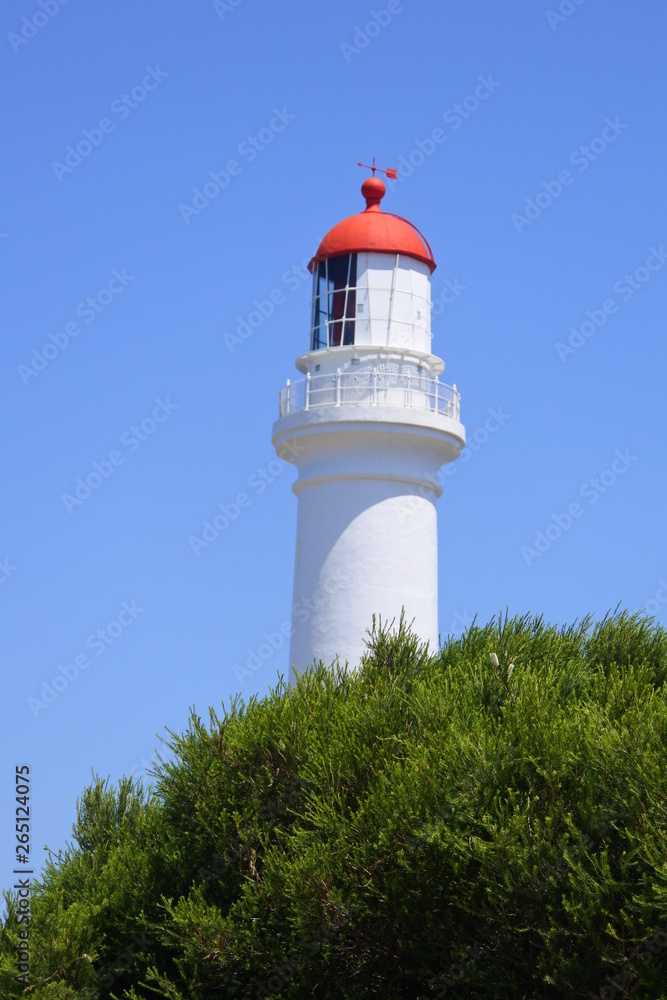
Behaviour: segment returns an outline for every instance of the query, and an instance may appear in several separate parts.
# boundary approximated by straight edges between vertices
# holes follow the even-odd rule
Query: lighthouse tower
[[[293,488],[298,500],[289,680],[319,659],[330,665],[337,657],[355,667],[362,655],[374,615],[398,622],[402,609],[418,636],[438,648],[438,601],[436,500],[443,491],[437,477],[440,466],[457,459],[466,441],[460,418],[459,393],[439,380],[445,363],[431,351],[431,276],[436,266],[430,246],[415,225],[380,208],[386,185],[374,173],[361,185],[367,208],[339,222],[326,234],[309,266],[314,278],[308,351],[295,360],[303,378],[288,382],[280,393],[279,416],[273,427],[273,443],[280,457],[295,464],[299,474]]]

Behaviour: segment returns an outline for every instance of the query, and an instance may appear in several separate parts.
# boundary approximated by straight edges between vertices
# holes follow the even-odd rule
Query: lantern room
[[[366,210],[342,221],[326,234],[309,266],[313,277],[313,290],[310,337],[310,352],[316,352],[341,348],[389,348],[431,355],[431,275],[436,266],[430,246],[418,229],[405,219],[382,211],[380,204],[386,190],[382,180],[374,176],[365,180],[361,189],[366,201]]]

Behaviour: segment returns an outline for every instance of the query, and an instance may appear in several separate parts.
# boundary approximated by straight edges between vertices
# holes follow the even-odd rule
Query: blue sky
[[[435,251],[433,345],[459,389],[470,448],[449,472],[439,505],[440,625],[442,637],[500,612],[536,612],[559,624],[624,605],[667,621],[667,547],[664,530],[667,243],[664,172],[667,128],[664,77],[665,7],[654,0],[635,6],[616,0],[401,2],[271,5],[257,1],[86,5],[78,0],[25,0],[0,12],[0,62],[3,135],[0,261],[2,276],[2,522],[0,528],[0,612],[3,659],[0,884],[13,884],[15,765],[31,765],[32,849],[36,866],[70,837],[76,799],[95,772],[112,778],[146,769],[166,728],[182,731],[193,703],[202,715],[234,694],[266,693],[288,666],[284,626],[289,622],[296,518],[292,468],[276,460],[270,442],[280,388],[308,343],[310,284],[303,267],[330,226],[362,208],[360,159],[403,168],[383,205],[419,225]],[[223,505],[230,523],[205,549],[191,543]],[[260,663],[256,652],[269,635],[276,653]],[[239,492],[251,501],[233,517]],[[50,704],[42,696],[58,676]]]

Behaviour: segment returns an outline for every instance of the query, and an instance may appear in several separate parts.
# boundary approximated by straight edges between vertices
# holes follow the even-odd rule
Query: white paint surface
[[[319,658],[329,665],[337,658],[355,668],[364,652],[373,617],[398,621],[403,609],[418,635],[434,649],[438,646],[437,543],[436,499],[442,491],[436,477],[441,466],[456,459],[465,443],[465,431],[458,417],[458,406],[443,410],[433,403],[433,380],[445,366],[441,359],[430,353],[430,272],[426,265],[403,256],[359,253],[361,284],[365,283],[371,315],[366,327],[357,326],[354,346],[311,351],[297,360],[297,368],[311,376],[311,383],[283,391],[280,416],[273,427],[273,442],[279,456],[296,464],[299,475],[293,488],[298,500],[289,681]]]

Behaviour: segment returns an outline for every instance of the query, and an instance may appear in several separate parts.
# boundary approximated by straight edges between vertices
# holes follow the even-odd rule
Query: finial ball
[[[366,200],[367,208],[378,206],[386,191],[385,183],[378,177],[373,176],[365,180],[362,185],[361,191]]]

